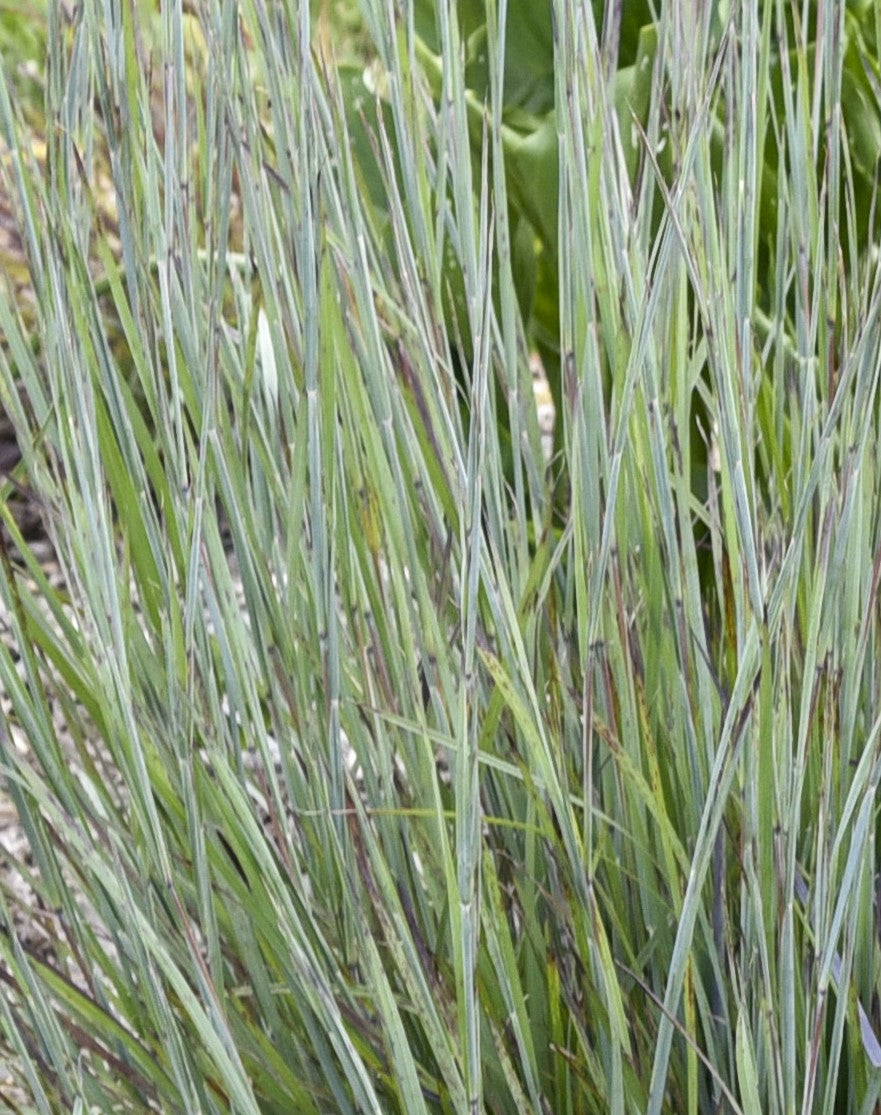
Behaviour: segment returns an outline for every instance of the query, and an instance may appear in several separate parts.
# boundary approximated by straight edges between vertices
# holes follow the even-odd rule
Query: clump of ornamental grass
[[[410,6],[364,3],[373,79],[362,115],[383,190],[378,206],[349,137],[354,118],[326,49],[314,50],[307,4],[165,4],[149,25],[131,5],[49,5],[44,162],[36,161],[12,74],[0,81],[2,172],[28,262],[32,306],[0,300],[0,389],[24,458],[15,479],[38,503],[59,569],[51,578],[3,512],[2,775],[30,849],[0,890],[0,1035],[4,1060],[36,1111],[299,1112],[872,1112],[880,1096],[876,798],[879,775],[879,286],[875,259],[860,239],[845,115],[845,5],[826,5],[809,26],[784,4],[746,3],[701,18],[662,8],[646,112],[627,136],[609,95],[618,27],[571,0],[554,3],[557,163],[556,334],[542,340],[558,369],[556,456],[544,466],[530,378],[531,327],[516,296],[502,123],[506,4],[487,5],[488,95],[473,114],[455,5],[436,5],[437,72],[426,75]],[[97,166],[111,175],[112,208],[94,187]],[[761,201],[773,148],[775,196]]]

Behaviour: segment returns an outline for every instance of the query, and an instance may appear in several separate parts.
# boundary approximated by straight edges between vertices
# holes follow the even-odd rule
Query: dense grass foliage
[[[0,300],[0,390],[24,456],[15,478],[40,505],[63,578],[47,578],[5,507],[0,587],[9,635],[0,646],[3,776],[31,852],[0,893],[0,1031],[4,1054],[37,1111],[298,1112],[873,1112],[881,1096],[877,794],[881,768],[879,401],[881,302],[871,189],[879,124],[878,17],[871,4],[661,4],[659,12],[554,0],[550,105],[506,101],[506,54],[529,56],[506,32],[524,5],[364,2],[362,25],[346,23],[349,67],[337,70],[328,26],[298,0],[169,0],[160,5],[48,4],[42,146],[35,142],[32,94],[10,61],[0,81],[0,174],[28,268],[28,299]],[[537,341],[557,383],[557,452],[547,468],[542,455],[528,359]],[[619,94],[638,57],[641,107]]]

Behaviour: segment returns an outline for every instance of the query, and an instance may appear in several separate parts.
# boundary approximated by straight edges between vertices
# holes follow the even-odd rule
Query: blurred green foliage
[[[16,90],[20,101],[29,114],[34,114],[41,107],[43,98],[43,76],[47,30],[46,22],[47,0],[30,0],[26,4],[0,0],[0,61]]]
[[[513,0],[507,7],[503,117],[503,140],[508,197],[515,236],[513,264],[524,320],[552,337],[556,328],[559,152],[556,111],[554,32],[551,1]],[[842,105],[850,167],[841,165],[841,176],[851,172],[858,255],[871,241],[872,198],[881,151],[881,67],[878,56],[878,18],[869,0],[848,0],[844,14]],[[642,0],[620,6],[618,27],[611,27],[605,0],[592,0],[595,25],[607,54],[611,73],[610,98],[617,118],[621,145],[630,182],[635,185],[646,170],[645,130],[655,84],[668,97],[669,77],[658,70],[658,25],[652,21],[650,5]],[[471,93],[469,122],[476,158],[483,140],[483,107],[490,98],[490,81],[486,0],[466,0],[456,8],[461,39],[465,44],[465,83]],[[378,210],[382,210],[385,186],[364,126],[375,124],[375,114],[356,71],[346,73],[344,87],[356,153]],[[758,240],[769,250],[777,236],[777,177],[780,170],[779,137],[769,128],[760,162],[761,223]],[[436,0],[417,0],[415,30],[425,48],[426,69],[437,93],[443,76]],[[775,50],[770,82],[780,120],[785,114],[783,87],[800,65],[814,67],[813,47],[803,59],[785,47]],[[725,104],[716,102],[715,170],[720,174],[725,160]],[[652,159],[669,179],[668,121],[662,119]],[[729,4],[719,0],[712,16],[711,35],[718,46],[727,25]],[[780,5],[772,15],[785,42],[793,37],[793,12],[787,5]],[[814,4],[808,14],[808,27],[815,27],[821,15]],[[394,131],[390,118],[385,127],[393,141]],[[818,174],[824,173],[825,157],[818,164]]]

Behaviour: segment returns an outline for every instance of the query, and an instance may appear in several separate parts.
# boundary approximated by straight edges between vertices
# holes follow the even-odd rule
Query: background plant
[[[878,277],[861,192],[872,181],[878,34],[871,8],[744,3],[735,8],[664,6],[653,25],[627,5],[621,25],[570,0],[554,5],[553,60],[514,105],[509,67],[523,52],[525,7],[363,5],[365,53],[375,53],[373,92],[312,47],[312,13],[302,4],[164,4],[152,22],[127,4],[48,9],[44,165],[37,160],[12,67],[0,85],[4,175],[29,267],[33,309],[0,300],[2,392],[64,576],[61,589],[46,577],[11,520],[0,582],[11,637],[0,650],[6,713],[2,769],[30,843],[29,898],[3,887],[1,1033],[37,1109],[212,1111],[872,1111],[878,1101],[876,874],[878,743]],[[529,343],[543,327],[547,351],[559,351],[559,456],[548,473],[541,458],[528,365]],[[855,34],[866,47],[857,112],[846,103]],[[113,181],[113,213],[93,187],[105,159]],[[37,925],[50,943],[37,951],[22,927]]]

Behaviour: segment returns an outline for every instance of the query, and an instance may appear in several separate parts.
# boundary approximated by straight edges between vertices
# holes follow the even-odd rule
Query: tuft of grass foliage
[[[3,781],[29,841],[28,889],[0,889],[0,1039],[35,1110],[211,1112],[873,1112],[881,1095],[877,910],[881,528],[878,461],[881,286],[875,252],[839,254],[856,217],[841,94],[843,5],[817,6],[812,36],[785,2],[724,4],[722,38],[708,35],[715,6],[663,5],[638,173],[627,171],[604,47],[613,31],[576,0],[554,0],[559,246],[560,453],[545,470],[512,267],[501,138],[506,4],[488,5],[489,91],[481,150],[472,152],[456,4],[436,5],[443,87],[437,101],[420,67],[410,6],[365,0],[362,14],[388,106],[371,138],[385,188],[380,216],[353,156],[338,77],[303,2],[167,0],[149,22],[131,5],[48,5],[44,167],[36,162],[12,67],[0,80],[1,169],[27,256],[33,306],[0,300],[0,390],[57,554],[64,587],[45,577],[7,512],[0,587],[10,637],[0,645]],[[776,135],[777,238],[767,261],[756,246],[766,133]],[[471,350],[466,362],[447,327],[451,257],[460,276]],[[771,52],[783,49],[790,69],[781,115],[768,80]],[[112,221],[94,184],[105,165],[112,180]],[[717,167],[717,112],[724,121],[725,157]],[[657,167],[662,116],[669,174]]]

